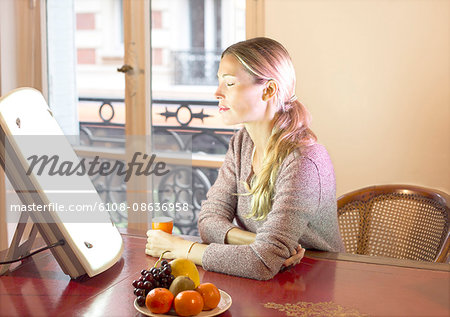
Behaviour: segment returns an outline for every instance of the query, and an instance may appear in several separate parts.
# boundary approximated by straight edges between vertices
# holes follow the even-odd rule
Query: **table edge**
[[[343,253],[310,250],[305,251],[305,256],[315,259],[323,259],[341,261],[364,263],[371,264],[402,267],[408,268],[419,269],[442,271],[450,272],[450,264],[446,263],[425,262],[405,259],[399,259],[379,256],[357,255],[359,254]]]

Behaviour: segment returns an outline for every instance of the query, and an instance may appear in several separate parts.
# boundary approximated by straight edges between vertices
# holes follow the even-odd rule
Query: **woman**
[[[324,147],[316,143],[316,137],[309,128],[309,115],[306,109],[297,99],[295,92],[295,73],[289,54],[281,44],[269,38],[255,38],[232,45],[223,52],[218,72],[219,84],[215,95],[219,102],[219,111],[225,123],[232,125],[241,123],[245,126],[232,137],[227,154],[216,181],[209,191],[199,214],[198,226],[201,238],[206,244],[195,244],[163,232],[150,230],[146,253],[157,257],[165,250],[171,250],[165,255],[170,258],[187,257],[208,270],[262,280],[270,279],[284,267],[298,263],[303,256],[305,250],[300,247],[330,251],[344,251],[338,228],[336,207],[334,171],[328,154]],[[234,218],[239,226],[233,224]]]

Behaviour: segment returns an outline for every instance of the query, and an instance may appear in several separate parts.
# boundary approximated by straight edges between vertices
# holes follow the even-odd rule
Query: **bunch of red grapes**
[[[139,279],[133,281],[132,284],[134,287],[134,293],[137,297],[137,304],[142,307],[145,306],[145,300],[147,295],[152,289],[160,287],[166,288],[168,289],[175,278],[172,274],[172,269],[170,264],[165,260],[163,260],[160,267],[156,267],[157,264],[149,270],[142,270]]]

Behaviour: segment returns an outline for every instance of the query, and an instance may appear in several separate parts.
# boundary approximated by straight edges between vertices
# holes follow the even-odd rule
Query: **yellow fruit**
[[[187,259],[185,259],[179,258],[172,261],[170,263],[172,270],[172,274],[175,278],[179,276],[187,276],[195,283],[195,287],[197,287],[200,283],[200,278],[199,273],[195,264],[191,261]]]

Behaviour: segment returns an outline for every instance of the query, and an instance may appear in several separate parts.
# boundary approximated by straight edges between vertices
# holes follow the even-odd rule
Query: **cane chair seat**
[[[449,227],[450,210],[449,205],[449,196],[444,193],[420,187],[407,185],[386,185],[382,186],[373,186],[354,191],[338,198],[338,216],[340,231],[347,253],[375,256],[381,256],[432,262],[445,262],[450,248]]]

